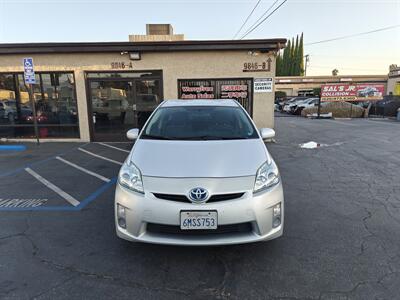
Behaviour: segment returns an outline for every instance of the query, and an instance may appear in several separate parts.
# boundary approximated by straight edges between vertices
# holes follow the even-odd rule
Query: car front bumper
[[[141,194],[133,192],[117,184],[115,196],[115,216],[116,232],[119,237],[130,241],[134,241],[161,244],[194,246],[240,244],[274,239],[282,235],[284,223],[284,201],[282,185],[281,183],[266,191],[256,194],[249,190],[245,191],[244,195],[238,199],[210,203],[198,204],[180,202],[156,198],[152,192]],[[180,214],[181,210],[212,210],[218,212],[218,228],[243,228],[246,223],[247,230],[229,231],[216,233],[212,230],[198,234],[194,231],[189,233],[180,230]],[[273,207],[281,203],[281,222],[279,226],[273,228]],[[117,204],[125,207],[125,218],[126,228],[120,227],[118,223],[117,210]],[[155,232],[151,229],[165,227],[172,230]],[[213,185],[220,189],[224,187],[224,181]],[[210,185],[215,180],[209,179]],[[254,176],[250,181],[254,182]]]

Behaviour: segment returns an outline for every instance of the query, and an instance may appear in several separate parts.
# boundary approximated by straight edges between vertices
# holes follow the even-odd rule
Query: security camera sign
[[[273,79],[271,78],[258,78],[254,79],[254,92],[257,93],[268,93],[273,91]]]
[[[25,84],[36,84],[35,75],[34,69],[33,60],[32,58],[25,58],[23,59],[24,73],[24,78]]]

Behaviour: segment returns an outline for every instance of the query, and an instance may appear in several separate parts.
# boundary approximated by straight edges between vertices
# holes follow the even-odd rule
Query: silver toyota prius
[[[233,100],[169,100],[161,103],[152,114],[140,133],[138,129],[130,129],[127,134],[129,139],[136,140],[133,148],[119,172],[115,195],[115,212],[116,232],[119,237],[131,241],[176,245],[215,245],[236,244],[269,240],[282,236],[284,220],[284,199],[281,178],[278,169],[263,141],[274,138],[274,130],[267,128],[257,130],[252,120],[239,103]]]

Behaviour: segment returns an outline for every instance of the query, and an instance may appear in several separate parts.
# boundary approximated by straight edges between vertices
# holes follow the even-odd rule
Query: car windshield
[[[175,140],[222,140],[253,139],[258,138],[258,133],[243,110],[238,107],[208,106],[182,106],[178,107],[162,107],[157,110],[149,121],[141,136],[142,139]]]

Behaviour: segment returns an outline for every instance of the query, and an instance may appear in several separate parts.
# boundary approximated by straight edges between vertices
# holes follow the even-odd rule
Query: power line
[[[247,29],[243,36],[245,36],[249,31],[251,29],[268,13],[275,5],[279,0],[276,0],[260,17]]]
[[[245,25],[254,12],[256,8],[257,8],[261,1],[262,0],[258,0],[258,1],[255,6],[254,6],[252,10],[243,23],[239,29],[233,37],[234,40]]]
[[[343,36],[330,39],[323,40],[315,42],[307,43],[304,45],[308,45],[306,46],[317,44],[329,42],[339,40],[345,39],[358,36],[369,34],[377,32],[383,31],[400,27],[400,24],[391,26],[387,27],[381,28],[375,30],[364,32],[354,34],[350,35]]]
[[[280,8],[283,4],[287,2],[287,0],[285,0],[278,6],[269,14],[263,19],[254,27],[252,28],[243,35],[240,39],[242,39],[252,32],[257,28],[264,22]]]

